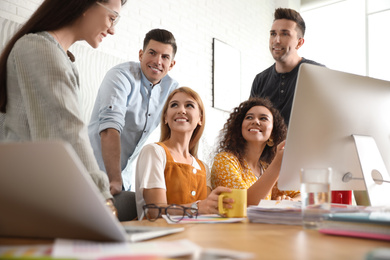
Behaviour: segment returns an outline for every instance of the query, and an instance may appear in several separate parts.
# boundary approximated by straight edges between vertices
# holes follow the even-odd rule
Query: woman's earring
[[[273,147],[274,146],[274,142],[272,138],[271,138],[267,141],[267,145],[270,147]]]

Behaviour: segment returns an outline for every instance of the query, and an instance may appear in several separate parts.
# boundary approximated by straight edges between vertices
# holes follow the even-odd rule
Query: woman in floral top
[[[299,198],[299,191],[282,191],[278,190],[277,185],[283,154],[286,134],[287,130],[283,119],[278,111],[274,108],[268,99],[256,98],[252,98],[244,102],[234,109],[229,118],[222,131],[222,138],[212,167],[211,178],[213,188],[219,186],[223,186],[236,189],[247,189],[248,200],[248,205],[257,205],[261,199],[286,199],[290,200]]]

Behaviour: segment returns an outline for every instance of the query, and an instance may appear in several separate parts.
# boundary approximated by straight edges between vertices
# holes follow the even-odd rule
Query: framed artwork
[[[240,52],[231,46],[215,38],[213,40],[213,107],[219,109],[229,112],[240,103],[241,97],[240,98],[241,90],[241,69]]]

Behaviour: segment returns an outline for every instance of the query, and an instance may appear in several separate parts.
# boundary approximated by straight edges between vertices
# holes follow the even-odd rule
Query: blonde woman
[[[197,158],[197,153],[199,141],[205,126],[205,113],[203,103],[198,94],[190,88],[186,87],[182,87],[173,91],[168,98],[163,108],[161,122],[161,133],[160,142],[146,145],[142,150],[138,158],[136,169],[136,190],[137,210],[139,219],[142,219],[143,213],[143,205],[148,204],[154,204],[163,207],[172,204],[178,204],[187,207],[197,209],[199,214],[210,213],[218,213],[218,195],[222,192],[230,192],[230,188],[219,187],[212,191],[211,188],[209,168],[204,163]],[[227,208],[231,208],[232,199],[226,199],[224,205]]]

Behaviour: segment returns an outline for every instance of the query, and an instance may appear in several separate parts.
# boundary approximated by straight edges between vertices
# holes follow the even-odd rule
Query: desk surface
[[[300,226],[277,225],[265,224],[257,224],[245,222],[246,223],[221,224],[184,224],[185,231],[164,237],[154,239],[154,241],[169,241],[181,239],[187,239],[204,248],[220,248],[240,251],[251,252],[255,254],[255,259],[365,259],[366,254],[370,251],[377,248],[390,247],[390,243],[385,241],[372,240],[355,238],[324,235],[315,230],[305,230]],[[36,244],[49,243],[54,242],[51,240],[41,240],[6,238],[0,238],[0,245]],[[141,221],[124,222],[123,225],[149,225],[164,226],[168,225],[161,219],[154,223],[149,222],[145,220]]]

